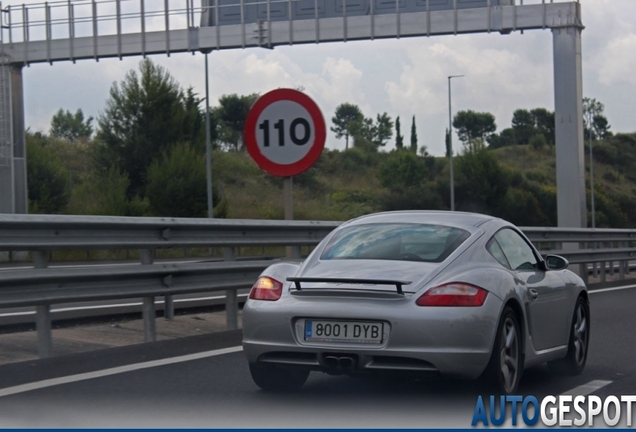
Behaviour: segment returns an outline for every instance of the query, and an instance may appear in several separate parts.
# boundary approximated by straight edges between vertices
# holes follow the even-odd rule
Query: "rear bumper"
[[[252,363],[262,362],[289,367],[298,367],[329,372],[347,373],[385,372],[390,371],[439,374],[467,378],[477,378],[483,371],[489,361],[502,303],[497,297],[490,295],[482,307],[477,308],[443,307],[417,307],[409,297],[401,300],[381,300],[339,299],[335,301],[326,300],[317,307],[315,300],[311,303],[288,296],[276,302],[247,301],[243,315],[243,347],[248,361]],[[305,318],[324,319],[381,321],[385,323],[385,340],[381,346],[374,347],[333,343],[306,343],[297,324]]]

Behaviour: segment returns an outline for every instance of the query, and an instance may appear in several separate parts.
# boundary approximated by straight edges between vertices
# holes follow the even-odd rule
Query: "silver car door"
[[[511,268],[525,285],[526,295],[526,308],[528,312],[530,332],[535,350],[540,351],[564,344],[567,338],[568,322],[571,317],[567,307],[569,298],[565,283],[556,272],[542,270],[539,265],[539,260],[531,247],[522,236],[512,229],[503,229],[494,235],[509,262]]]

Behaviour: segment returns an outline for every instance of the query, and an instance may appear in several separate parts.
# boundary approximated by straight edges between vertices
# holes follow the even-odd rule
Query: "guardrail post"
[[[627,261],[620,261],[618,262],[619,270],[619,280],[624,280],[625,278],[625,262]]]
[[[38,356],[41,358],[49,358],[52,354],[52,343],[51,330],[50,309],[50,305],[46,304],[44,305],[38,305],[36,308],[36,326],[38,334]]]
[[[164,319],[171,321],[174,319],[174,300],[172,295],[167,295],[164,299]],[[155,250],[147,249],[140,249],[140,259],[142,265],[152,265],[154,262]]]
[[[34,252],[33,253],[33,257],[34,267],[37,268],[47,268],[48,266],[48,252],[44,251],[36,251]]]
[[[586,286],[589,284],[589,280],[588,265],[587,263],[582,263],[584,264],[579,264],[579,274]]]
[[[52,338],[50,312],[50,304],[36,306],[36,327],[38,335],[38,356],[41,358],[46,358],[52,356]],[[35,251],[33,254],[34,268],[48,268],[48,251]]]
[[[238,311],[237,290],[226,290],[226,324],[227,330],[234,330],[238,329]]]
[[[290,246],[288,250],[288,258],[291,259],[300,259],[301,257],[301,247],[299,246]]]
[[[156,339],[156,314],[154,302],[154,297],[145,297],[143,300],[142,313],[144,324],[144,342],[154,342]],[[148,249],[139,249],[141,264],[144,265],[152,265],[154,261],[154,250]]]
[[[142,312],[144,324],[144,342],[154,342],[156,339],[156,320],[155,322],[156,315],[154,301],[154,297],[144,297],[143,300]]]
[[[174,300],[172,295],[167,295],[164,299],[164,318],[169,321],[172,321],[174,318]]]
[[[154,261],[154,254],[152,250],[150,249],[141,249],[139,250],[140,256],[140,260],[142,265],[152,265]]]
[[[238,313],[237,290],[231,289],[226,291],[226,299],[225,303],[226,315],[226,326],[227,330],[234,330],[238,329]],[[223,250],[224,260],[229,261],[235,261],[235,252],[233,247],[224,247]]]
[[[233,247],[224,247],[223,250],[223,256],[225,261],[234,261],[235,259],[235,251]]]
[[[607,283],[606,282],[606,262],[601,262],[600,265],[600,282],[603,284]]]

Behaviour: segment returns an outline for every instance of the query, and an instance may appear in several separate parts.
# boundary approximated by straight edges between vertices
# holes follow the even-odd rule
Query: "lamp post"
[[[211,145],[210,122],[209,90],[208,56],[209,51],[204,52],[205,60],[205,89],[206,111],[205,116],[206,138],[206,161],[207,183],[207,198],[208,218],[214,218],[213,211],[213,200],[212,177],[211,154]]]
[[[587,127],[589,140],[590,175],[591,221],[592,228],[596,228],[595,219],[595,200],[594,179],[593,150],[594,128],[593,126],[595,117],[602,114],[604,109],[604,105],[594,99],[585,97],[583,100],[583,116]]]
[[[591,213],[591,227],[595,229],[595,204],[594,181],[593,155],[593,145],[592,128],[590,123],[589,132],[589,147],[590,169],[590,181]]]
[[[456,75],[452,76],[448,76],[448,96],[449,118],[449,126],[448,133],[449,147],[450,169],[450,195],[451,211],[455,211],[454,182],[453,152],[452,141],[452,124],[451,101],[451,79],[454,78],[464,77],[464,75]]]

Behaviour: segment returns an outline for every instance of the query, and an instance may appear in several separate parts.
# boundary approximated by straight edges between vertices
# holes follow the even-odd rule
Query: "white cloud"
[[[601,84],[608,86],[621,83],[626,83],[636,86],[636,75],[634,72],[636,69],[636,34],[630,34],[610,41],[607,45],[604,50],[599,50],[596,55],[592,60],[592,68],[598,75],[598,79]]]

